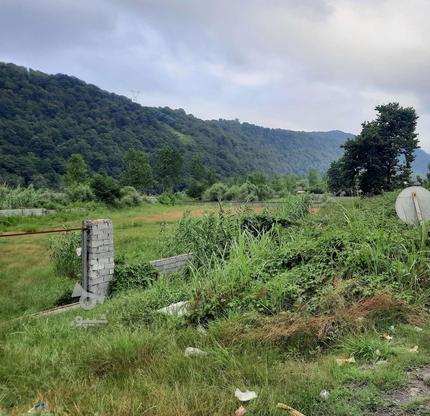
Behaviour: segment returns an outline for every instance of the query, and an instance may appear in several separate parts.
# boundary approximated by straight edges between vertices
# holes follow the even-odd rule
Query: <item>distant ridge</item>
[[[123,154],[130,148],[143,150],[152,156],[159,147],[170,145],[180,149],[187,163],[193,155],[200,154],[207,167],[212,167],[218,176],[222,178],[258,170],[268,173],[282,174],[289,173],[305,174],[312,168],[324,172],[332,161],[342,154],[341,144],[354,135],[337,130],[326,132],[304,132],[260,127],[252,124],[229,120],[201,120],[180,109],[145,107],[133,102],[126,97],[107,92],[74,77],[61,74],[50,75],[8,63],[0,63],[0,181],[28,183],[36,179],[44,181],[50,185],[56,185],[65,169],[65,161],[74,153],[81,153],[94,172],[103,172],[115,176],[121,174]],[[419,149],[415,169],[423,175],[430,159],[429,155]],[[189,167],[185,162],[185,182]]]

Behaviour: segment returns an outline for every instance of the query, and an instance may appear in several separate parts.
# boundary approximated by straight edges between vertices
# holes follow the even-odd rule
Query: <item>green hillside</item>
[[[123,156],[129,148],[143,150],[152,156],[159,147],[171,145],[182,151],[186,162],[192,154],[200,154],[206,165],[213,168],[219,177],[223,178],[256,170],[268,173],[288,173],[305,174],[312,167],[324,172],[332,161],[342,154],[340,146],[351,135],[340,131],[320,132],[299,132],[287,130],[265,128],[237,121],[219,120],[203,121],[179,109],[144,107],[125,97],[110,93],[73,77],[61,74],[51,75],[6,63],[0,63],[0,180],[15,184],[42,180],[49,185],[56,185],[65,170],[65,161],[74,153],[81,153],[93,172],[104,172],[116,177],[121,173]],[[184,171],[186,181],[188,168],[185,163]]]

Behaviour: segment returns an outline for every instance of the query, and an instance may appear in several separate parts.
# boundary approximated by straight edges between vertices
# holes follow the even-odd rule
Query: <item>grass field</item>
[[[212,206],[194,206],[190,205],[172,206],[146,204],[138,208],[117,210],[101,210],[93,212],[79,213],[60,213],[55,215],[43,217],[28,217],[16,218],[0,223],[0,232],[7,233],[12,231],[25,232],[64,228],[70,228],[79,227],[84,218],[112,218],[115,228],[114,233],[116,252],[131,261],[139,259],[150,260],[160,258],[160,240],[162,232],[183,216],[187,210],[193,215],[202,215],[204,211],[216,209]],[[56,238],[56,234],[49,234],[0,239],[0,321],[27,313],[31,313],[43,310],[53,306],[55,302],[67,289],[72,287],[74,283],[54,275],[48,254],[48,242],[50,238]]]
[[[47,254],[47,236],[37,236],[0,239],[0,299],[1,309],[0,342],[0,415],[22,415],[37,402],[44,401],[51,415],[233,415],[240,404],[234,396],[235,388],[255,390],[259,397],[246,405],[249,415],[280,415],[288,413],[275,407],[278,402],[287,403],[307,416],[414,415],[429,414],[426,399],[420,396],[384,413],[383,393],[399,388],[407,382],[407,369],[430,363],[430,336],[425,311],[428,306],[428,254],[420,233],[400,223],[392,212],[392,197],[328,205],[315,213],[306,215],[293,227],[273,235],[254,237],[240,234],[230,247],[230,255],[186,276],[180,274],[160,279],[149,288],[122,293],[89,311],[76,310],[55,316],[32,318],[29,313],[49,308],[74,283],[55,275]],[[109,218],[113,220],[116,251],[130,262],[140,262],[157,258],[162,254],[166,235],[187,209],[200,216],[206,207],[169,207],[157,205],[145,205],[131,210],[59,214],[51,217],[18,219],[1,225],[0,232],[37,230],[79,226],[81,218]],[[192,320],[185,320],[154,313],[157,308],[184,299],[193,300]],[[108,324],[85,328],[70,325],[76,315],[96,319],[106,314]],[[185,358],[184,351],[187,346],[198,347],[208,355]],[[340,365],[335,360],[341,357],[354,357],[355,363]],[[323,323],[330,317],[331,329],[325,332]],[[323,388],[330,393],[325,399],[319,395]],[[321,336],[314,334],[315,318]],[[364,299],[377,299],[374,303],[360,303]],[[208,301],[203,306],[196,298]],[[218,223],[210,224],[215,232]]]

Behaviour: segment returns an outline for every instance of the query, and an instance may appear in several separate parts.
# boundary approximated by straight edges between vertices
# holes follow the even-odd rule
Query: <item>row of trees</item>
[[[411,183],[412,163],[415,157],[414,152],[418,147],[417,133],[415,132],[418,116],[412,107],[402,107],[397,103],[391,103],[384,105],[376,106],[377,116],[375,120],[363,123],[361,133],[353,139],[349,139],[343,146],[344,154],[340,159],[332,163],[327,173],[329,190],[336,193],[357,194],[362,193],[367,195],[378,194],[384,191],[390,191]]]
[[[131,149],[126,153],[123,163],[123,170],[118,180],[106,174],[98,174],[91,176],[90,171],[83,157],[79,154],[72,155],[68,161],[63,179],[66,194],[71,201],[84,202],[96,199],[109,204],[125,198],[124,205],[132,205],[127,201],[132,198],[137,199],[133,193],[171,193],[178,190],[185,191],[189,197],[198,199],[211,200],[261,200],[277,196],[284,196],[301,190],[319,193],[326,191],[326,183],[317,170],[311,169],[307,176],[289,174],[282,176],[268,176],[260,172],[254,172],[241,176],[236,176],[224,183],[217,181],[217,177],[212,170],[205,167],[201,158],[197,156],[193,157],[190,163],[191,182],[185,189],[182,174],[182,158],[178,151],[170,147],[163,147],[156,154],[155,163],[151,164],[148,156],[143,152]]]

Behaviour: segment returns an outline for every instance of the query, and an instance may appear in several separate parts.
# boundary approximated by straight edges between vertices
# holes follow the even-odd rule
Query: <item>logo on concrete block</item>
[[[97,303],[103,303],[106,297],[107,296],[92,293],[84,290],[82,286],[78,283],[76,283],[71,297],[79,297],[79,301],[80,305],[83,309],[88,310],[93,309]]]

